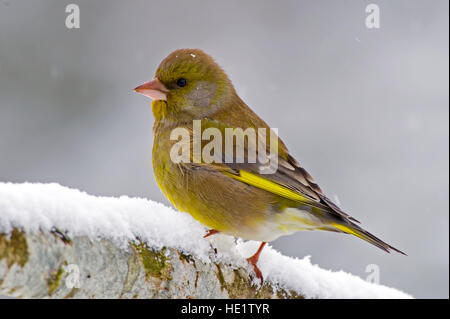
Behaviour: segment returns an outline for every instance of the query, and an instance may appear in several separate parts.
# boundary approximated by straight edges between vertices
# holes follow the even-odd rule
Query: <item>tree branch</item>
[[[205,263],[191,255],[187,255],[173,248],[164,248],[158,251],[150,249],[143,242],[130,243],[127,248],[120,248],[108,239],[91,240],[85,236],[69,238],[59,231],[47,232],[42,231],[36,234],[28,234],[15,228],[10,234],[0,234],[0,294],[25,298],[302,298],[297,293],[272,286],[266,283],[260,288],[252,284],[252,278],[247,269],[231,267],[222,263]]]

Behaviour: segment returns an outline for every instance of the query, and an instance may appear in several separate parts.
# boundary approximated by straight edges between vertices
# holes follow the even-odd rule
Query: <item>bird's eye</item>
[[[182,78],[179,78],[176,83],[178,87],[183,87],[187,85],[187,83],[186,79]]]

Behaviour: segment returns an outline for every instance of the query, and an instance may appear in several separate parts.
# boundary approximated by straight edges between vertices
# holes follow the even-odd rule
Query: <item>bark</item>
[[[0,234],[0,295],[25,298],[303,298],[295,293],[265,283],[261,288],[251,283],[253,276],[248,269],[240,268],[236,269],[228,265],[202,262],[194,256],[188,255],[170,247],[157,251],[150,249],[142,242],[129,243],[128,247],[119,247],[107,239],[91,240],[86,237],[69,238],[58,231],[34,233],[26,233],[15,228],[10,234]]]

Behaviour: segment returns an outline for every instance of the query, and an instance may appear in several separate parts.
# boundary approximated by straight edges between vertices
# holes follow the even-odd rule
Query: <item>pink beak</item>
[[[155,79],[149,82],[143,84],[139,86],[134,89],[137,93],[144,95],[154,100],[166,100],[167,96],[167,94],[169,91],[164,85],[164,84],[160,82],[158,78],[155,78]]]

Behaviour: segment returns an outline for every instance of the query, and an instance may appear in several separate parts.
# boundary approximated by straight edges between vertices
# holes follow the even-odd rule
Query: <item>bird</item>
[[[248,260],[257,278],[263,281],[263,276],[257,264],[265,244],[282,236],[305,230],[323,230],[353,235],[387,252],[394,251],[404,255],[406,254],[376,237],[361,227],[359,221],[349,215],[328,198],[313,178],[288,150],[285,144],[271,128],[240,98],[226,73],[211,56],[199,49],[178,49],[168,55],[158,66],[153,79],[135,88],[136,92],[152,99],[151,107],[154,116],[152,162],[156,181],[162,191],[175,208],[190,215],[209,229],[204,237],[220,233],[248,240],[261,241],[259,248]],[[258,132],[265,129],[265,137],[255,139],[251,132]],[[208,145],[214,140],[214,147]]]

